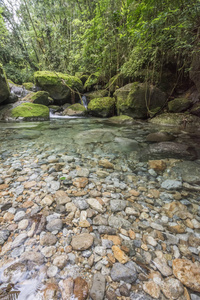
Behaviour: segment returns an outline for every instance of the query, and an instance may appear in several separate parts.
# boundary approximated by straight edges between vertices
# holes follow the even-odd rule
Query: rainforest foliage
[[[53,70],[74,75],[78,72],[86,74],[98,73],[108,82],[113,76],[120,74],[131,79],[148,80],[154,83],[158,83],[164,72],[172,72],[177,78],[187,77],[193,53],[199,49],[200,5],[200,0],[92,0],[0,0],[0,61],[3,65],[9,78],[18,83],[33,80],[33,72],[39,70]]]

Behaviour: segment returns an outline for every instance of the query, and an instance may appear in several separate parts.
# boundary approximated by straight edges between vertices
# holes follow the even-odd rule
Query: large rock
[[[192,104],[191,100],[186,98],[182,98],[182,97],[180,98],[176,98],[173,100],[169,102],[168,101],[168,106],[169,112],[172,112],[177,113],[182,112],[188,109]]]
[[[85,94],[85,95],[88,100],[89,101],[93,100],[91,99],[106,97],[108,96],[108,91],[106,90],[96,90],[98,91],[94,91],[86,93]]]
[[[191,263],[193,262],[187,259],[176,259],[174,260],[173,261],[173,273],[176,278],[181,281],[184,285],[197,292],[200,292],[200,266],[199,262]]]
[[[134,118],[144,119],[148,117],[150,111],[157,111],[161,107],[162,107],[165,102],[167,98],[166,94],[159,89],[153,86],[148,85],[136,82],[128,84],[121,88],[115,91],[114,95],[117,100],[117,106],[118,114],[125,114]]]
[[[199,103],[195,103],[192,108],[191,107],[190,113],[199,117],[200,117],[200,103],[198,102]]]
[[[16,107],[11,110],[11,117],[14,118],[23,118],[26,120],[48,120],[49,118],[49,110],[46,106],[38,104],[28,103],[22,103],[22,104]]]
[[[170,158],[181,159],[194,160],[197,158],[197,154],[195,149],[185,144],[178,143],[172,142],[159,142],[161,143],[152,144],[148,146],[145,150],[141,151],[140,158],[141,161],[146,161],[152,159],[159,159]]]
[[[0,103],[4,101],[9,97],[10,93],[10,91],[6,76],[6,75],[1,64],[0,65]]]
[[[178,113],[164,113],[162,114],[157,116],[149,121],[150,123],[167,126],[175,126],[190,127],[199,127],[200,125],[200,118],[190,114]]]
[[[117,132],[113,130],[103,129],[90,129],[92,130],[82,131],[79,133],[74,137],[75,143],[81,144],[85,145],[84,144],[98,143],[100,142],[105,143],[112,142],[117,134]]]
[[[83,91],[83,87],[82,83],[80,79],[74,76],[71,76],[67,74],[53,72],[47,71],[39,71],[34,73],[35,82],[36,86],[43,89],[43,90],[47,91],[54,100],[55,104],[61,105],[65,103],[73,101],[73,97],[71,94],[72,90],[74,91],[81,92]],[[79,97],[77,93],[76,93],[75,95],[78,101]]]
[[[179,162],[174,166],[173,170],[182,177],[183,181],[184,181],[191,184],[200,184],[200,163],[195,161],[196,162],[188,161],[182,161],[184,162]]]
[[[68,107],[63,111],[63,115],[76,116],[83,116],[85,115],[87,111],[85,107],[79,103],[77,103],[72,105],[71,105]]]
[[[47,106],[50,104],[51,104],[52,100],[49,96],[49,93],[44,91],[39,91],[35,93],[34,92],[30,92],[24,99],[23,97],[23,101],[31,102],[37,104],[41,104]]]
[[[114,114],[115,100],[114,98],[108,97],[104,97],[102,98],[98,98],[92,99],[88,105],[88,109],[89,113],[95,116],[100,117],[108,117]]]
[[[198,51],[196,51],[196,54],[194,51],[192,62],[190,69],[189,76],[190,74],[190,78],[194,83],[195,84],[198,91],[200,94],[200,57]]]

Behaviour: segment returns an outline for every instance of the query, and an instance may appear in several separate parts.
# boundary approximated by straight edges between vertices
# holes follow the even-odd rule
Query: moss
[[[85,94],[86,97],[90,102],[92,99],[105,97],[108,95],[108,91],[106,90],[99,90],[95,91],[89,92]]]
[[[82,83],[80,79],[74,76],[69,75],[58,72],[44,71],[39,71],[34,73],[35,82],[37,85],[42,87],[46,85],[64,85],[66,81],[66,84],[70,87],[77,88],[78,90],[82,88]]]
[[[86,81],[84,85],[84,89],[88,89],[92,86],[98,83],[99,77],[100,77],[100,73],[98,72],[91,74]]]
[[[160,125],[171,126],[177,126],[186,124],[186,126],[190,126],[188,125],[195,126],[200,126],[200,121],[199,117],[194,116],[187,113],[164,113],[160,115],[159,115],[154,118],[150,120],[151,123]]]
[[[109,121],[113,123],[122,124],[131,124],[135,121],[134,120],[133,118],[126,115],[119,115],[121,116],[116,116],[109,118]]]
[[[96,98],[90,101],[90,102],[88,105],[88,111],[93,115],[103,117],[107,117],[113,114],[114,109],[115,105],[115,99],[110,97],[105,97],[101,98]]]
[[[175,99],[169,102],[168,101],[168,106],[169,112],[178,112],[176,113],[181,112],[187,110],[191,105],[192,104],[190,100],[186,98],[175,98]]]
[[[31,82],[25,82],[27,83],[23,83],[24,88],[27,90],[32,90],[34,88],[34,84]]]
[[[74,76],[73,76],[66,74],[53,72],[45,71],[39,71],[34,74],[36,86],[40,87],[44,90],[48,92],[53,99],[56,100],[55,104],[58,105],[62,105],[68,102],[71,102],[72,92],[75,91],[82,92],[83,90],[83,85],[80,79]],[[79,98],[78,93],[75,94],[75,95],[77,99]]]
[[[71,105],[67,108],[75,111],[86,111],[86,108],[82,105],[78,103]]]
[[[24,103],[14,108],[11,112],[12,117],[18,118],[19,117],[28,118],[37,117],[41,118],[45,118],[45,119],[49,117],[49,110],[46,106],[38,104],[28,103]]]

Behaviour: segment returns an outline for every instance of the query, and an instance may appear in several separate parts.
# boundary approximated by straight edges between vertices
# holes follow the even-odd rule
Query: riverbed
[[[130,125],[114,124],[107,119],[87,118],[58,118],[43,122],[24,122],[0,123],[0,243],[1,247],[0,276],[0,299],[6,299],[11,294],[19,299],[94,299],[98,300],[109,299],[187,299],[187,293],[193,299],[199,299],[200,274],[198,270],[200,247],[200,227],[199,190],[200,167],[199,155],[200,133],[197,128],[165,127],[138,121]],[[185,272],[184,276],[179,275],[179,265]],[[186,261],[190,267],[188,272]]]

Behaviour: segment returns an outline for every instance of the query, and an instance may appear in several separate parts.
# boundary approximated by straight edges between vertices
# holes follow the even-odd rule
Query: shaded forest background
[[[0,61],[3,65],[8,78],[19,84],[29,81],[33,81],[33,73],[37,70],[53,70],[74,75],[78,72],[88,74],[97,73],[106,83],[114,76],[119,74],[130,80],[148,81],[153,84],[157,84],[166,77],[172,76],[175,82],[186,82],[189,78],[189,71],[193,55],[199,51],[200,0],[136,0],[21,0],[0,0]]]

